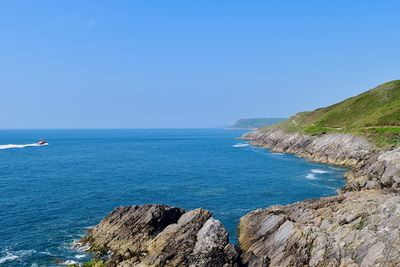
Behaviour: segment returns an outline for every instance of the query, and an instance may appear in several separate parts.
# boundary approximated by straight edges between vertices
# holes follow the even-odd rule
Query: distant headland
[[[240,119],[234,123],[231,127],[231,128],[236,129],[253,129],[260,128],[277,124],[287,120],[287,118],[243,118],[245,119]]]

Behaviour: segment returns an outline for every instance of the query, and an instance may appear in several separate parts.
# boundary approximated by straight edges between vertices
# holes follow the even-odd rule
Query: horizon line
[[[222,129],[241,130],[237,128],[236,128],[220,126],[221,127],[134,127],[114,128],[94,128],[96,127],[90,128],[0,128],[0,131],[15,130],[155,130],[182,129]]]

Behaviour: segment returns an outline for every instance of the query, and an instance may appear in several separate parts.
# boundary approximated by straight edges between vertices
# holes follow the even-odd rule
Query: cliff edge
[[[346,184],[336,196],[304,201],[285,206],[276,206],[254,211],[241,218],[239,228],[239,241],[242,252],[242,263],[253,266],[400,266],[400,241],[399,236],[400,204],[400,147],[400,80],[385,83],[364,93],[327,107],[308,112],[299,113],[277,126],[261,129],[244,135],[243,138],[249,140],[252,144],[278,152],[295,154],[311,161],[350,167],[350,171],[346,175]]]
[[[311,136],[299,133],[288,133],[278,128],[259,131],[246,134],[244,138],[251,141],[254,145],[261,146],[278,152],[292,153],[313,161],[348,166],[352,169],[346,174],[347,184],[337,196],[305,201],[285,206],[276,206],[254,211],[241,218],[239,228],[239,239],[243,262],[251,266],[262,266],[267,261],[269,266],[392,266],[400,264],[400,241],[398,233],[400,217],[399,193],[400,169],[400,149],[378,150],[364,138],[345,134],[325,134],[317,136]]]
[[[239,248],[229,243],[228,235],[221,223],[213,218],[210,212],[200,209],[186,212],[179,208],[157,205],[148,205],[117,208],[86,235],[81,241],[91,246],[90,250],[100,257],[108,255],[106,266],[255,266],[341,266],[400,266],[400,147],[400,81],[391,81],[360,95],[328,107],[298,114],[277,126],[257,130],[242,136],[253,144],[277,152],[294,154],[312,161],[350,167],[346,177],[346,184],[335,196],[303,201],[284,206],[275,206],[253,211],[241,218],[239,226]]]

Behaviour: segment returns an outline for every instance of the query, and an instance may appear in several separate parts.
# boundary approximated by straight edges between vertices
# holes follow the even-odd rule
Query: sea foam
[[[65,261],[60,263],[60,265],[67,265],[65,266],[74,265],[78,263],[79,262],[72,260],[67,260]]]
[[[239,143],[234,145],[233,146],[233,147],[237,147],[238,148],[242,147],[246,147],[250,145],[247,143]]]
[[[19,258],[19,256],[11,254],[12,253],[6,253],[6,255],[0,258],[0,264],[2,264],[6,262],[15,260]]]
[[[312,169],[311,172],[317,174],[322,174],[329,173],[331,172],[319,169]]]
[[[81,259],[87,257],[87,255],[81,254],[77,254],[79,255],[75,255],[76,260],[77,259]]]
[[[306,177],[305,175],[306,179],[312,180],[316,180],[318,178],[312,173],[307,174]]]
[[[2,264],[10,261],[14,261],[19,259],[22,257],[30,255],[36,252],[35,250],[26,250],[14,251],[4,250],[1,252],[2,256],[0,258],[0,264]]]

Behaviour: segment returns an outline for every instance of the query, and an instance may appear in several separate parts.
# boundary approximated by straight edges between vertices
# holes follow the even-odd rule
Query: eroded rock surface
[[[370,156],[361,166],[355,168],[347,174],[348,180],[348,187],[354,189],[388,188],[399,189],[400,187],[400,148],[390,150],[386,151],[378,151]]]
[[[396,188],[400,188],[400,148],[387,151],[380,151],[375,149],[373,145],[363,138],[354,136],[347,134],[327,134],[319,136],[310,136],[298,133],[287,133],[280,129],[276,128],[268,131],[257,131],[246,134],[244,138],[251,141],[255,145],[264,147],[276,152],[291,153],[316,162],[347,166],[353,168],[347,174],[347,183],[343,190],[349,191],[365,189]]]
[[[251,266],[265,266],[266,261],[272,266],[400,266],[400,196],[395,193],[385,192],[381,190],[364,190],[355,192],[350,192],[337,196],[301,202],[285,206],[275,206],[268,209],[262,209],[256,210],[241,218],[239,239],[243,254],[243,261]]]
[[[277,152],[292,153],[313,161],[348,166],[352,168],[346,175],[347,183],[338,196],[305,201],[286,206],[278,206],[254,211],[241,218],[239,238],[243,261],[250,266],[400,266],[400,237],[399,232],[400,222],[400,148],[383,151],[377,150],[363,138],[344,134],[327,134],[319,136],[309,136],[298,133],[287,133],[279,129],[273,129],[269,131],[258,131],[247,134],[243,137],[258,146],[265,147]]]
[[[213,218],[211,213],[202,209],[198,209],[186,212],[179,208],[160,205],[142,205],[144,206],[121,207],[116,209],[95,227],[82,239],[82,243],[90,243],[91,250],[103,255],[107,252],[111,252],[111,256],[107,262],[108,266],[220,266],[237,266],[239,255],[237,248],[230,244],[228,234],[221,223]]]
[[[319,136],[311,136],[298,133],[287,133],[280,129],[276,128],[268,131],[257,131],[246,134],[244,138],[252,141],[256,145],[268,148],[276,152],[289,153],[295,154],[313,161],[324,163],[349,166],[357,166],[363,164],[375,150],[373,145],[363,138],[354,136],[347,134],[327,134]]]

